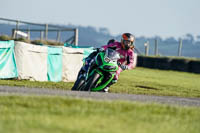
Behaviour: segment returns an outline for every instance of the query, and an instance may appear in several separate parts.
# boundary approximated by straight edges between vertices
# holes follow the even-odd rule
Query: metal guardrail
[[[61,26],[59,26],[51,24],[46,24],[34,23],[25,21],[10,19],[4,18],[0,18],[0,20],[12,22],[15,22],[16,24],[16,29],[13,29],[12,32],[13,34],[12,35],[13,37],[17,37],[17,34],[16,36],[15,31],[20,31],[35,32],[41,32],[41,34],[44,34],[45,32],[45,40],[49,39],[48,38],[48,32],[51,31],[57,31],[57,41],[59,40],[60,32],[63,31],[72,31],[74,32],[74,36],[69,38],[68,41],[70,38],[70,41],[73,37],[73,41],[70,42],[73,42],[77,47],[78,43],[78,28],[68,28]],[[45,28],[46,29],[20,29],[19,26],[20,23],[25,24],[32,25],[41,26]],[[53,29],[48,29],[50,28],[55,28]],[[43,40],[43,35],[42,38]]]
[[[64,28],[66,29],[48,29],[48,32],[57,32],[57,37],[56,41],[59,42],[60,42],[61,38],[61,32],[66,31],[73,31],[74,33],[74,35],[69,38],[68,39],[63,42],[65,43],[74,44],[78,44],[78,43],[74,41],[78,40],[77,41],[79,40],[74,38],[78,36],[78,29],[74,29],[72,30],[68,28]],[[17,33],[22,31],[23,33],[26,32],[25,34],[27,34],[27,37],[25,37],[29,40],[31,40],[31,35],[30,37],[31,32],[40,32],[40,40],[44,40],[44,35],[45,30],[43,29],[17,29],[19,30],[15,29],[12,29],[12,37],[15,38],[16,38],[17,34]],[[47,39],[47,38],[45,39],[46,41]]]

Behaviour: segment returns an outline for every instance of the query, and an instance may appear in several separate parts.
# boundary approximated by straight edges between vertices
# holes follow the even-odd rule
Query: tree
[[[200,35],[195,36],[197,37],[197,41],[200,41]]]
[[[197,40],[195,44],[196,44],[200,45],[200,35],[198,35],[196,36]]]
[[[165,39],[164,42],[164,43],[168,44],[172,44],[177,43],[177,40],[173,37],[169,37]]]
[[[106,28],[99,28],[99,32],[103,34],[108,35],[110,34],[109,30]]]
[[[183,39],[183,43],[189,44],[193,44],[194,43],[194,39],[193,35],[188,33],[188,35],[187,33]]]

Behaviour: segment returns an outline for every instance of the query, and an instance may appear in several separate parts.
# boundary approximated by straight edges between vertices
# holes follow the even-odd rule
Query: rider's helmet
[[[134,47],[133,42],[134,44],[135,38],[132,34],[128,33],[124,33],[123,35],[122,33],[121,44],[123,49],[127,50],[131,48],[133,49]]]

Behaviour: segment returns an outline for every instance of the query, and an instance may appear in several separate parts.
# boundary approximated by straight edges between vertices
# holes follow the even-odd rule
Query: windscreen
[[[106,51],[106,57],[107,57],[111,60],[118,60],[120,58],[119,53],[115,50],[108,48]]]

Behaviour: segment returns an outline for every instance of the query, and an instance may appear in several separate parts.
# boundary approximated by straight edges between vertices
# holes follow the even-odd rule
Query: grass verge
[[[64,133],[68,132],[73,133],[120,133],[124,132],[127,133],[188,133],[199,133],[200,129],[199,122],[200,124],[200,108],[188,107],[181,107],[153,104],[144,104],[133,102],[111,101],[96,101],[76,99],[69,98],[63,97],[52,97],[44,96],[46,97],[32,96],[0,96],[0,132],[5,133],[15,132],[16,133],[36,133],[34,132],[41,133],[47,132],[50,133],[56,133],[54,132]]]
[[[112,86],[111,90],[116,93],[120,92],[124,93],[145,94],[154,95],[169,96],[190,97],[200,97],[200,74],[189,73],[185,72],[171,71],[159,70],[153,69],[141,68],[139,67],[134,70],[130,71],[126,71],[121,74],[118,83],[113,86]]]
[[[184,72],[170,71],[151,69],[150,69],[138,67],[136,69],[122,72],[120,76],[119,81],[110,88],[111,93],[112,92],[119,93],[140,94],[152,95],[169,96],[190,97],[200,97],[200,84],[199,80],[200,78],[200,74],[196,74]],[[31,87],[46,88],[59,89],[70,90],[73,85],[73,83],[60,82],[55,83],[53,82],[36,82],[24,80],[18,81],[20,80],[0,80],[0,85],[20,86]]]

